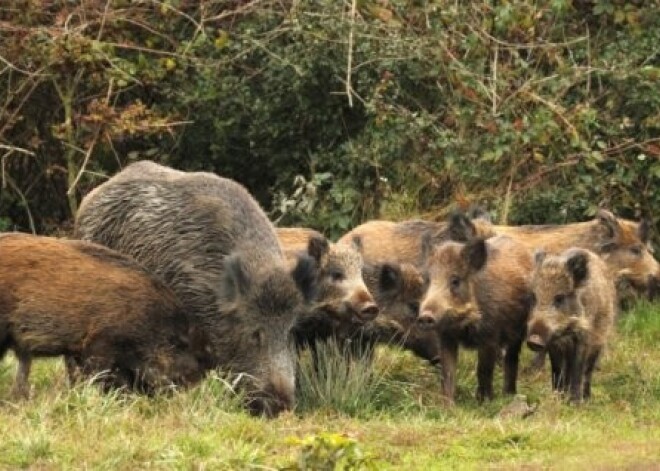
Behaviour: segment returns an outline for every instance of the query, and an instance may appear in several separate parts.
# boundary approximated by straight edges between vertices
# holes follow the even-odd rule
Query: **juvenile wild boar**
[[[428,361],[433,365],[437,365],[439,358],[440,346],[439,337],[436,332],[422,328],[418,323],[419,307],[425,292],[427,283],[421,271],[411,264],[386,264],[366,265],[363,271],[365,280],[380,309],[380,313],[377,319],[367,323],[357,332],[352,335],[354,342],[362,340],[372,347],[376,343],[386,344],[403,348],[410,351],[417,356]]]
[[[376,317],[379,311],[378,307],[364,282],[362,275],[363,260],[358,248],[352,245],[341,246],[331,243],[320,233],[311,229],[299,228],[277,228],[276,232],[281,246],[287,259],[295,260],[300,253],[308,253],[315,258],[317,265],[317,277],[315,297],[312,301],[310,311],[314,317],[333,317],[332,321],[345,322],[350,323],[368,321]]]
[[[649,223],[645,220],[639,223],[618,218],[608,211],[600,209],[597,214],[596,218],[590,221],[563,225],[521,226],[492,226],[497,233],[508,235],[528,247],[531,251],[542,250],[555,254],[561,253],[571,247],[588,249],[601,256],[607,265],[609,272],[620,282],[620,286],[632,286],[636,291],[646,293],[650,299],[656,296],[658,283],[660,279],[660,266],[651,253],[649,241]],[[528,371],[536,371],[543,366],[545,352],[539,351]],[[622,297],[627,293],[622,292]]]
[[[75,236],[97,242],[132,256],[170,285],[189,310],[193,321],[209,336],[208,367],[226,369],[242,378],[240,384],[246,392],[247,405],[252,412],[272,416],[293,406],[295,382],[295,354],[289,339],[291,329],[299,315],[303,314],[314,293],[315,265],[311,256],[300,256],[292,271],[287,267],[272,224],[252,196],[238,183],[209,173],[177,171],[151,162],[139,162],[130,166],[94,190],[82,202],[76,219]]]
[[[603,260],[592,252],[582,249],[572,248],[559,255],[546,255],[544,251],[535,254],[535,267],[532,283],[535,303],[528,324],[527,344],[533,351],[547,350],[550,354],[552,373],[552,385],[554,389],[570,393],[570,399],[577,402],[590,397],[592,373],[614,323],[616,298],[614,283]]]
[[[130,258],[95,244],[14,233],[0,236],[0,359],[11,348],[20,362],[14,388],[16,394],[25,397],[29,395],[28,378],[33,357],[66,355],[76,359],[87,376],[107,370],[106,386],[125,386],[148,392],[168,384],[186,385],[201,379],[203,371],[194,353],[204,347],[190,344],[188,317],[173,292]]]
[[[474,239],[466,243],[448,242],[434,248],[427,261],[427,268],[430,284],[421,305],[420,323],[439,332],[441,345],[440,362],[443,394],[449,402],[453,402],[455,391],[456,371],[459,345],[478,350],[477,376],[478,380],[477,398],[481,400],[493,398],[493,370],[501,349],[505,348],[504,365],[504,393],[515,394],[520,349],[525,337],[525,331],[530,305],[529,275],[533,267],[532,257],[527,248],[507,237],[495,237],[487,240]]]
[[[356,236],[362,240],[362,252],[365,263],[383,263],[387,262],[400,263],[408,263],[418,266],[424,266],[423,240],[428,239],[432,244],[436,245],[448,240],[460,240],[466,233],[466,229],[461,229],[458,234],[453,234],[456,224],[418,220],[412,220],[400,222],[373,220],[360,225],[340,238],[338,242],[339,245],[350,244]],[[492,225],[488,220],[481,218],[474,218],[469,230],[474,232],[466,235],[470,238],[478,237],[487,238],[495,234],[492,229]]]

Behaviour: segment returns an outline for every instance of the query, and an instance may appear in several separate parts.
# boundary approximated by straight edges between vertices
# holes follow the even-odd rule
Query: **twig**
[[[3,175],[3,185],[5,181],[13,190],[14,190],[21,200],[22,204],[24,205],[30,228],[32,234],[36,234],[36,229],[33,216],[29,207],[29,204],[24,194],[23,193],[11,177],[7,175]]]
[[[71,196],[75,191],[77,185],[88,164],[93,150],[96,144],[101,130],[101,126],[97,126],[93,139],[85,153],[84,159],[79,171],[76,176],[74,180],[67,191],[67,196]]]
[[[32,156],[35,156],[35,153],[26,149],[14,146],[4,144],[0,144],[0,149],[6,150],[10,151],[4,156],[3,155],[3,159],[13,152],[17,152]]]
[[[497,115],[497,70],[499,50],[499,46],[496,42],[495,47],[493,60],[492,71],[491,87],[492,109],[492,113],[495,118]]]
[[[354,29],[355,19],[356,6],[357,0],[352,0],[351,8],[350,21],[350,25],[348,43],[347,71],[346,76],[346,92],[348,100],[349,106],[351,108],[353,107],[351,79],[352,72],[351,74],[353,55]]]

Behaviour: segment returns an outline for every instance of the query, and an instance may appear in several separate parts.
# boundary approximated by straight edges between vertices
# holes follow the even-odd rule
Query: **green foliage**
[[[379,0],[360,1],[354,18],[348,2],[302,0],[293,2],[156,2],[147,6],[121,1],[53,2],[45,9],[36,2],[11,1],[0,9],[0,28],[12,34],[0,35],[0,55],[11,64],[0,70],[0,143],[5,154],[0,216],[26,230],[32,217],[38,230],[48,230],[70,218],[83,194],[122,164],[137,158],[153,158],[183,169],[209,169],[243,182],[282,224],[312,226],[334,236],[366,218],[443,213],[448,206],[476,203],[488,207],[500,222],[562,222],[588,218],[602,204],[627,217],[650,216],[658,229],[660,194],[654,190],[660,178],[660,64],[656,45],[660,42],[660,11],[656,2],[486,1],[479,2]]]
[[[302,447],[296,463],[283,469],[297,470],[340,471],[365,470],[377,470],[378,466],[372,457],[362,452],[356,440],[336,433],[323,433],[300,439],[295,438],[291,439],[292,444]]]

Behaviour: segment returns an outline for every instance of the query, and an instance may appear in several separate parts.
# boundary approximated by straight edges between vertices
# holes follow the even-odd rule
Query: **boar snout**
[[[546,345],[544,341],[540,335],[536,334],[531,334],[527,339],[527,346],[532,350],[537,352],[545,349]]]
[[[367,290],[365,289],[354,295],[349,303],[351,310],[353,310],[358,320],[365,322],[374,320],[379,313],[379,308]]]
[[[378,316],[379,312],[379,308],[376,303],[370,302],[372,303],[368,303],[362,307],[359,313],[360,318],[365,321],[369,321],[373,320]]]
[[[287,381],[282,378],[274,378],[273,381],[261,390],[252,394],[248,403],[248,408],[253,415],[262,415],[268,418],[276,417],[281,412],[292,409],[294,404],[294,387]]]
[[[417,318],[417,323],[420,327],[429,329],[433,327],[437,324],[437,320],[432,311],[428,310],[424,310]]]

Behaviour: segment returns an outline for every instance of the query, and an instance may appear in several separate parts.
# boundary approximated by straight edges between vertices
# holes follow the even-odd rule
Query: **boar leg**
[[[30,387],[28,380],[30,372],[32,359],[28,352],[20,351],[14,351],[19,363],[12,393],[15,398],[24,399],[29,399]]]
[[[591,385],[592,375],[596,365],[601,352],[600,348],[597,348],[589,354],[586,360],[585,370],[584,377],[584,383],[583,398],[586,400],[591,397]]]
[[[81,360],[79,356],[67,355],[64,358],[65,368],[66,368],[69,385],[72,386],[76,384],[80,381],[81,377]]]
[[[449,403],[453,403],[455,392],[456,373],[458,357],[458,343],[451,340],[443,339],[441,344],[440,359],[442,393]]]
[[[522,345],[522,340],[510,344],[507,348],[504,359],[504,389],[503,387],[504,394],[515,394],[516,390],[517,376],[519,364],[519,358]]]
[[[555,347],[550,347],[548,350],[550,359],[551,367],[552,386],[553,390],[558,391],[563,388],[563,382],[565,377],[564,364],[564,357],[563,352],[559,349]]]
[[[569,363],[568,374],[570,398],[571,402],[580,402],[582,399],[582,386],[585,369],[585,357],[586,355],[585,346],[581,341],[576,341],[574,347],[572,354],[569,358]]]
[[[488,345],[486,346],[482,346],[478,351],[477,374],[478,383],[477,394],[478,401],[489,400],[493,399],[493,374],[498,354],[498,349]]]

